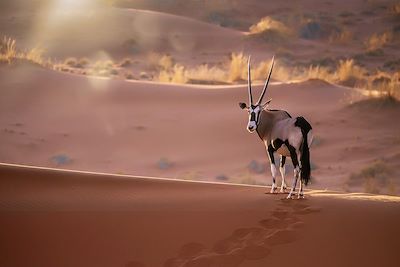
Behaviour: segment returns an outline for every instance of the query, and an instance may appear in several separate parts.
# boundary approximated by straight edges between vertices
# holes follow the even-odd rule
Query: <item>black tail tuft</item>
[[[295,126],[299,127],[301,129],[303,137],[303,143],[300,149],[301,151],[301,155],[300,159],[301,165],[300,176],[302,181],[307,185],[310,180],[311,175],[310,156],[309,148],[308,144],[308,140],[307,136],[309,132],[312,128],[310,124],[302,117],[297,117],[295,124]]]

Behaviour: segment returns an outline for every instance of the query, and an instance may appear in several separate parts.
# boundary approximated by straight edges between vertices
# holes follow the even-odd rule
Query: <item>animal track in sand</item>
[[[189,243],[184,245],[176,257],[168,259],[164,264],[164,267],[212,267],[216,266],[223,267],[235,267],[240,266],[245,260],[259,260],[267,257],[276,246],[287,244],[295,241],[298,237],[298,230],[305,225],[299,216],[322,211],[318,208],[313,208],[302,201],[300,202],[283,200],[272,212],[270,217],[259,221],[260,227],[255,227],[241,228],[237,229],[229,236],[216,242],[212,248],[208,249],[200,243]]]

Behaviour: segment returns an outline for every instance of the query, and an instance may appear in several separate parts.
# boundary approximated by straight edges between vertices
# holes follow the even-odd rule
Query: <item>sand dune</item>
[[[59,58],[71,56],[81,56],[105,59],[101,57],[117,58],[125,56],[131,56],[142,57],[144,53],[151,51],[178,53],[182,57],[187,53],[200,53],[205,50],[214,52],[233,51],[242,49],[239,43],[242,33],[236,30],[228,29],[187,18],[153,11],[104,7],[95,5],[82,7],[78,4],[72,5],[62,1],[49,3],[31,3],[27,7],[25,3],[15,4],[10,15],[10,9],[4,9],[5,13],[2,19],[0,30],[3,34],[16,38],[22,47],[30,48],[38,46],[46,50],[46,56]]]
[[[1,266],[201,266],[308,266],[313,265],[336,266],[398,266],[396,250],[398,241],[400,216],[397,203],[386,203],[368,200],[347,200],[338,198],[314,196],[308,191],[306,201],[287,201],[282,194],[264,194],[265,189],[258,187],[222,185],[128,177],[48,170],[0,165],[0,206]]]
[[[251,160],[267,163],[264,148],[257,136],[249,134],[246,130],[247,114],[238,108],[237,102],[247,100],[246,86],[230,87],[210,87],[134,82],[111,80],[66,74],[28,66],[1,67],[0,74],[0,84],[1,88],[0,107],[1,138],[0,161],[106,172],[169,177],[213,180],[218,176],[225,175],[231,182],[270,183],[269,173],[249,173],[248,166]],[[357,109],[346,108],[351,91],[318,81],[310,81],[302,84],[272,85],[267,93],[273,100],[270,108],[286,109],[294,116],[303,115],[314,125],[318,142],[312,149],[312,161],[315,166],[312,188],[343,189],[343,185],[351,172],[357,171],[381,155],[395,158],[398,150],[394,134],[399,126],[391,123],[388,114],[397,115],[400,109],[382,110],[378,112],[371,110],[373,115]],[[372,122],[380,126],[371,129],[368,122]],[[384,141],[379,136],[388,136]],[[341,160],[346,158],[346,164]]]

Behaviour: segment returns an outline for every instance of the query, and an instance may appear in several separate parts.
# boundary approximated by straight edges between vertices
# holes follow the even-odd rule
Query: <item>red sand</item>
[[[222,185],[128,177],[120,177],[5,166],[0,166],[0,266],[191,266],[322,266],[398,266],[397,256],[400,216],[398,203],[387,203],[369,200],[347,200],[339,198],[315,196],[309,191],[305,201],[287,200],[283,194],[265,194],[266,188],[244,186]]]

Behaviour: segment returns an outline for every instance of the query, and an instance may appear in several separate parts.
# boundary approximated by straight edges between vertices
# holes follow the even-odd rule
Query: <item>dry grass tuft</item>
[[[10,64],[14,61],[19,60],[24,60],[39,65],[48,67],[52,67],[51,61],[43,59],[43,50],[37,47],[26,51],[18,51],[16,45],[16,41],[13,39],[8,37],[4,37],[0,42],[0,63],[6,63]]]
[[[206,82],[217,83],[222,83],[226,82],[227,78],[227,72],[222,69],[216,66],[210,67],[206,64],[204,64],[197,67],[190,69],[186,70],[186,75],[189,80],[198,82],[202,83]]]
[[[368,38],[367,39],[364,43],[367,51],[374,51],[383,47],[387,44],[391,42],[393,39],[393,33],[389,32],[385,32],[381,34],[374,34]]]
[[[274,19],[268,16],[263,18],[258,22],[259,23],[253,25],[249,28],[250,34],[255,34],[262,33],[269,30],[275,30],[285,34],[291,34],[291,30],[281,22]]]
[[[393,14],[395,16],[400,17],[400,3],[397,3],[395,4],[389,8],[391,14]]]
[[[148,63],[150,68],[157,69],[161,69],[167,71],[174,67],[174,62],[173,58],[169,55],[163,55],[156,53],[153,52],[148,55]]]
[[[230,82],[234,82],[247,79],[246,78],[247,72],[247,59],[244,55],[243,53],[232,53],[230,59],[228,74],[228,81]]]
[[[359,82],[365,80],[365,76],[367,72],[365,69],[355,64],[354,60],[352,59],[349,59],[345,60],[340,60],[335,74],[337,82],[344,85],[353,87],[356,86],[360,86]]]
[[[187,83],[188,79],[186,74],[185,67],[181,65],[177,64],[175,64],[172,69],[168,70],[161,70],[158,76],[158,81],[162,82],[173,83],[178,83],[182,84]]]
[[[348,29],[345,29],[339,32],[333,32],[329,37],[329,42],[333,44],[348,44],[353,40],[354,36],[352,32]]]
[[[17,54],[16,45],[16,41],[10,38],[4,37],[2,38],[0,45],[0,62],[6,62],[9,64],[10,64],[12,60],[16,58]]]

